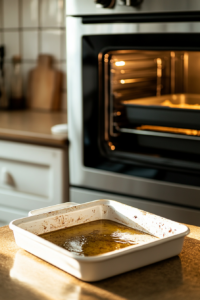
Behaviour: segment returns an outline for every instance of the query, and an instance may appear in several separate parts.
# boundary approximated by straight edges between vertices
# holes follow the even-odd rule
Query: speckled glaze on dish
[[[95,281],[103,279],[128,271],[171,257],[180,253],[183,245],[184,236],[188,234],[189,230],[187,226],[166,219],[123,204],[112,200],[106,200],[102,199],[87,203],[57,210],[50,208],[48,212],[42,214],[21,219],[11,222],[10,227],[14,232],[16,242],[19,246],[65,271],[85,281]],[[37,235],[93,221],[105,219],[121,223],[145,233],[158,237],[158,240],[145,243],[141,245],[135,245],[113,252],[106,253],[98,256],[88,257],[81,257],[74,254],[41,238]]]

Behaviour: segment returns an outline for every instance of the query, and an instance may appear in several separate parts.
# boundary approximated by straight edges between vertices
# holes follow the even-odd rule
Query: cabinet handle
[[[13,187],[15,186],[14,180],[12,176],[8,171],[7,169],[3,167],[1,170],[1,182],[4,186],[5,185]]]

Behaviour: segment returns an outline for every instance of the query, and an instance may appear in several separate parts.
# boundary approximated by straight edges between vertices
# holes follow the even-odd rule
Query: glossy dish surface
[[[51,232],[39,235],[44,239],[53,243],[69,251],[70,252],[80,256],[94,256],[103,254],[108,252],[115,251],[122,249],[129,246],[143,244],[152,241],[157,240],[157,238],[153,236],[132,228],[119,223],[108,220],[99,220],[95,221]]]

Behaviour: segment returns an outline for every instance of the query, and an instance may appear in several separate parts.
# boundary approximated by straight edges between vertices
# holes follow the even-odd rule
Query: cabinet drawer
[[[51,176],[50,166],[45,164],[34,164],[30,162],[25,162],[0,158],[0,188],[8,190],[9,189],[19,193],[38,196],[45,198],[49,198],[50,194],[50,185],[51,181],[49,177]]]
[[[66,179],[67,169],[66,154],[64,150],[60,149],[10,142],[0,141],[0,204],[26,210],[30,210],[59,203],[66,201],[65,196],[65,188],[68,184],[67,177]]]

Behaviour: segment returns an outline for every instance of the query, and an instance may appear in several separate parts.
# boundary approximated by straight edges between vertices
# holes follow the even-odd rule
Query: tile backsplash
[[[62,110],[66,110],[66,66],[65,43],[65,0],[0,0],[0,44],[4,44],[6,48],[5,67],[6,89],[9,94],[9,81],[12,67],[11,60],[13,55],[20,55],[22,58],[22,72],[24,84],[24,94],[26,94],[26,89],[27,77],[30,70],[36,66],[38,54],[42,53],[54,55],[55,67],[59,69],[64,73],[62,91]]]

